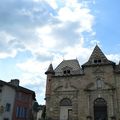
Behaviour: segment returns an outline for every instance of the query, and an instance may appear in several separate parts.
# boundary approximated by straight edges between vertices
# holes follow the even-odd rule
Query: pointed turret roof
[[[89,59],[89,61],[93,60],[93,59],[97,58],[100,59],[98,58],[102,59],[107,60],[106,56],[104,54],[101,50],[98,45],[96,45]]]
[[[45,74],[54,74],[54,72],[52,64],[50,64],[47,71],[46,70]]]
[[[113,64],[113,62],[108,60],[107,58],[99,47],[100,46],[96,45],[88,61],[89,62],[87,62],[82,66],[86,66],[100,64]]]

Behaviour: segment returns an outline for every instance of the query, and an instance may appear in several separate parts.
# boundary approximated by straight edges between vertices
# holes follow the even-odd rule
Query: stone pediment
[[[66,84],[62,86],[60,86],[54,89],[56,90],[53,91],[57,92],[70,91],[77,91],[78,90],[75,86],[67,84]]]
[[[99,87],[98,89],[97,82],[92,82],[87,85],[86,86],[84,90],[86,91],[90,91],[101,90],[114,90],[115,88],[112,84],[102,81],[100,89]]]
[[[90,90],[94,90],[95,89],[95,85],[92,81],[91,83],[87,84],[84,90],[87,90],[85,91]]]
[[[107,89],[112,90],[116,88],[111,84],[106,82],[104,83],[105,85],[105,89]]]

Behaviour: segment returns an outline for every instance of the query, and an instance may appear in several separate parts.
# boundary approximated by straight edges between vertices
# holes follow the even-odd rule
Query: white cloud
[[[32,52],[33,55],[40,53],[39,54],[47,55],[50,54],[51,50],[56,49],[56,48],[60,50],[60,49],[70,45],[70,43],[72,44],[76,44],[72,42],[71,41],[72,38],[76,40],[75,41],[79,40],[79,35],[86,31],[87,32],[92,30],[93,20],[94,22],[94,17],[95,16],[91,15],[89,8],[80,7],[83,6],[75,0],[74,2],[71,0],[64,0],[59,2],[55,0],[46,1],[52,6],[52,7],[56,5],[58,6],[58,10],[55,11],[58,12],[57,17],[56,15],[51,18],[48,17],[49,9],[48,11],[46,7],[49,6],[44,2],[41,0],[37,2],[39,2],[40,4],[41,2],[41,9],[38,9],[38,6],[34,6],[37,4],[34,4],[33,8],[27,7],[25,7],[25,4],[21,9],[17,9],[17,10],[19,14],[17,15],[24,15],[22,16],[21,16],[22,20],[24,18],[23,16],[27,16],[30,17],[29,19],[33,18],[35,23],[36,18],[39,16],[45,24],[32,28],[23,27],[19,28],[19,27],[14,29],[16,29],[15,33],[18,38],[16,38],[16,42],[17,41],[19,40],[19,44],[23,45],[24,46],[24,50],[28,50]],[[16,48],[7,46],[10,48],[10,51],[15,51],[10,53],[13,53],[11,56],[15,56],[17,53],[18,52]],[[9,51],[5,51],[4,55],[4,59],[8,54],[9,56],[11,55],[7,52]],[[79,26],[74,27],[75,22]],[[48,18],[46,23],[46,18],[44,21],[43,17]],[[53,22],[54,23],[50,24],[51,19]],[[15,26],[19,26],[17,23]],[[52,8],[49,7],[50,11]],[[3,39],[6,41],[6,40],[4,37]],[[41,11],[41,10],[43,10],[42,14]],[[28,19],[28,23],[30,22]],[[54,20],[56,21],[58,22],[54,22]],[[31,20],[32,26],[33,24]],[[69,23],[69,25],[65,25]],[[3,52],[1,55],[3,56]],[[38,21],[37,24],[39,24]],[[64,45],[63,43],[64,41]],[[16,50],[16,54],[15,52]]]
[[[66,6],[59,9],[57,18],[63,22],[79,22],[80,26],[79,27],[80,32],[87,31],[85,32],[90,31],[92,31],[92,28],[94,20],[94,16],[90,13],[90,10],[91,9],[82,7],[78,4],[74,4],[76,5],[76,7],[74,7],[72,10],[71,8]],[[80,6],[77,6],[77,5],[78,5]]]
[[[40,80],[40,78],[39,79],[35,77],[36,76],[39,75],[37,73],[35,74],[35,73],[33,73],[32,74],[28,72],[28,73],[26,72],[22,74],[21,78],[20,78],[20,83],[21,85],[25,86],[25,85],[36,85],[36,84],[41,84],[43,82],[43,80]],[[33,77],[34,76],[34,77]]]
[[[11,18],[16,18],[20,20],[16,21],[12,20],[16,23],[12,26],[12,30],[8,30],[8,32],[12,34],[5,33],[5,35],[1,36],[0,42],[8,46],[4,46],[4,48],[9,48],[8,51],[3,50],[3,51],[4,52],[0,51],[0,56],[5,57],[3,58],[10,56],[15,57],[18,52],[20,49],[19,45],[23,47],[22,51],[28,51],[32,53],[32,59],[28,58],[26,61],[22,62],[15,63],[18,69],[22,70],[22,74],[20,75],[21,85],[26,86],[30,85],[30,87],[34,86],[33,89],[37,92],[38,92],[38,86],[36,85],[39,85],[40,91],[44,92],[45,86],[46,77],[44,73],[47,69],[50,63],[52,62],[54,67],[54,68],[64,59],[73,59],[77,57],[79,59],[80,63],[81,64],[85,62],[88,58],[91,52],[90,48],[84,46],[85,44],[86,36],[83,35],[83,32],[89,33],[89,38],[88,44],[92,45],[91,44],[90,36],[94,37],[95,33],[93,30],[94,18],[94,17],[91,13],[90,9],[82,4],[77,2],[77,0],[63,0],[59,1],[55,0],[46,0],[48,4],[43,0],[32,0],[37,4],[34,4],[32,8],[32,3],[28,5],[21,7],[17,10],[17,16],[11,16]],[[40,96],[44,97],[44,93],[37,93],[38,98]],[[13,43],[12,41],[11,47],[10,45],[9,47],[11,39],[15,39]],[[38,60],[37,58],[40,56],[41,58]],[[15,47],[16,43],[18,47]],[[46,59],[46,58],[50,58],[51,59]],[[14,38],[14,34],[16,37]],[[1,40],[5,40],[3,41],[1,42]]]
[[[2,41],[6,42],[7,45],[11,40],[15,39],[15,37],[4,31],[0,31],[0,41]]]
[[[45,72],[47,69],[49,64],[51,64],[47,61],[48,62],[39,62],[35,60],[32,59],[22,63],[18,63],[17,66],[17,67],[23,71],[22,75],[20,77],[20,85],[22,86],[29,87],[29,89],[31,89],[35,91],[36,95],[37,101],[40,101],[40,104],[45,104],[44,97],[45,99],[45,89],[46,79]]]
[[[100,41],[96,40],[91,40],[90,43],[92,45],[100,45]]]
[[[120,60],[120,54],[108,54],[110,55],[106,55],[108,59],[112,61],[117,63],[118,64]]]
[[[9,52],[0,52],[0,59],[4,59],[5,58],[10,57],[14,58],[16,56],[17,52],[16,50],[12,50],[12,51],[8,53]]]
[[[58,7],[57,1],[55,0],[46,0],[50,5],[52,8],[57,9]],[[61,1],[62,1],[63,0],[61,0]]]
[[[48,26],[41,27],[43,28],[38,28],[36,29],[36,33],[39,38],[38,38],[41,43],[42,47],[45,47],[47,49],[52,48],[56,46],[56,39],[55,41],[51,34],[52,30],[52,26],[46,25]]]
[[[17,50],[13,49],[10,48],[14,47],[14,45],[15,37],[8,33],[4,31],[0,31],[0,57],[1,59],[9,57],[15,57],[17,53]]]
[[[88,58],[90,55],[92,50],[90,49],[92,48],[87,48],[83,47],[84,43],[84,38],[81,37],[80,41],[79,39],[79,43],[71,47],[68,47],[64,50],[66,54],[65,54],[64,58],[67,59],[75,59],[75,58],[79,59],[80,64],[81,64],[85,63],[88,59]]]
[[[46,61],[47,62],[39,62],[35,60],[31,59],[27,61],[22,63],[18,63],[17,66],[18,67],[23,71],[25,72],[37,74],[37,73],[42,75],[45,71],[43,70],[46,70],[50,62]]]

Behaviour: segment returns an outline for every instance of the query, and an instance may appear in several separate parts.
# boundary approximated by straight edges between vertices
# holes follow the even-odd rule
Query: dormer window
[[[66,74],[66,70],[65,69],[63,73]]]
[[[101,59],[96,59],[95,58],[94,63],[97,64],[101,63]]]
[[[70,70],[67,70],[67,73],[70,74]]]
[[[68,66],[65,66],[63,69],[62,67],[63,75],[70,75],[72,71],[72,68]]]
[[[69,75],[70,74],[70,70],[64,70],[63,72],[65,75]]]

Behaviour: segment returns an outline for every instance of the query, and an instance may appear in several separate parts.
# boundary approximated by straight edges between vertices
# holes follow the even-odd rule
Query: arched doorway
[[[60,120],[72,120],[72,103],[70,99],[66,98],[65,98],[61,100],[60,103]]]
[[[102,98],[97,98],[94,102],[94,120],[108,120],[107,115],[107,102]]]

